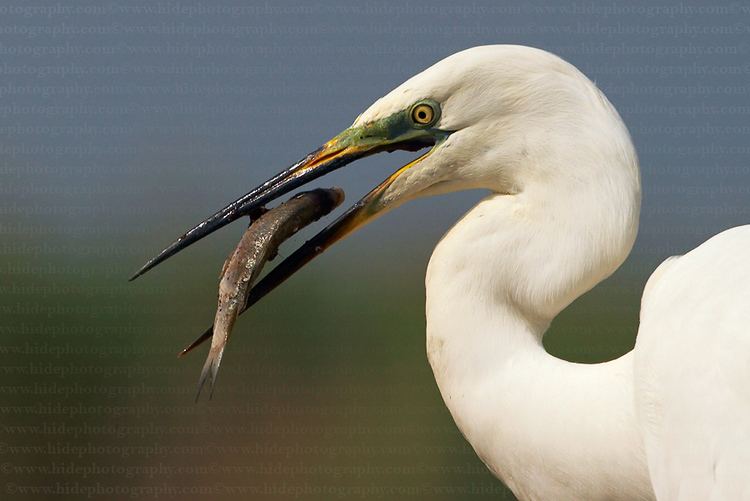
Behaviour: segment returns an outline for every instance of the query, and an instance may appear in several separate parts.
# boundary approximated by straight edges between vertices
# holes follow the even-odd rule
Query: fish
[[[218,292],[218,303],[214,321],[210,348],[200,376],[196,397],[198,402],[202,388],[208,384],[210,389],[209,400],[212,396],[216,379],[226,345],[238,316],[246,308],[247,300],[253,285],[260,274],[265,264],[276,256],[280,245],[302,228],[316,221],[329,213],[344,201],[344,193],[342,189],[334,187],[326,189],[321,188],[300,193],[285,202],[270,210],[264,209],[256,214],[251,215],[252,221],[244,233],[235,249],[226,260],[221,271]]]

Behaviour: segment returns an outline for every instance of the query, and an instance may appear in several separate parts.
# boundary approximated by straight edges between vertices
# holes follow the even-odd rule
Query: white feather
[[[750,268],[747,257],[750,250],[750,225],[724,231],[684,256],[670,260],[660,267],[650,280],[642,301],[641,324],[635,349],[636,403],[643,430],[650,473],[658,499],[702,500],[750,500],[750,401]]]

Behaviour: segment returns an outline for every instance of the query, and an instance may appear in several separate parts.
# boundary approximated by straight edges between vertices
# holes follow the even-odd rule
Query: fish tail
[[[202,390],[205,385],[208,385],[209,391],[209,400],[211,400],[213,395],[215,384],[223,353],[223,347],[217,351],[211,350],[209,353],[202,369],[198,384],[195,401],[198,402]]]

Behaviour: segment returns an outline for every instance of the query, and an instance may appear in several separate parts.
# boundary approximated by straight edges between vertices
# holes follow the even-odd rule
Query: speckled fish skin
[[[211,346],[200,377],[196,399],[199,398],[202,387],[208,383],[212,394],[223,352],[239,313],[244,309],[248,296],[253,284],[260,274],[266,262],[274,258],[280,245],[299,230],[329,213],[344,201],[344,193],[339,187],[328,189],[317,189],[301,193],[278,206],[264,213],[254,220],[245,232],[237,246],[224,264],[219,285],[217,312],[215,316]]]

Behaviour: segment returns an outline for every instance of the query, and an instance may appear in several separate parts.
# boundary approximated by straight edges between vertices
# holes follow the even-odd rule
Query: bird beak
[[[309,240],[275,267],[256,284],[252,287],[241,314],[289,278],[313,259],[335,243],[385,212],[389,209],[395,207],[398,203],[386,201],[383,196],[386,191],[401,174],[415,165],[434,151],[434,146],[421,156],[400,168],[351,207],[336,220]],[[213,336],[213,327],[211,327],[178,354],[183,356]]]
[[[249,192],[190,229],[134,274],[131,281],[185,248],[222,227],[245,215],[251,215],[266,204],[311,181],[359,159],[381,151],[407,150],[415,151],[434,144],[439,136],[431,129],[411,129],[402,127],[403,117],[395,115],[347,129],[299,161]],[[370,219],[377,211],[379,195],[408,165],[401,169],[356,204],[337,221],[316,237],[316,241],[324,240],[322,247],[326,247]]]

